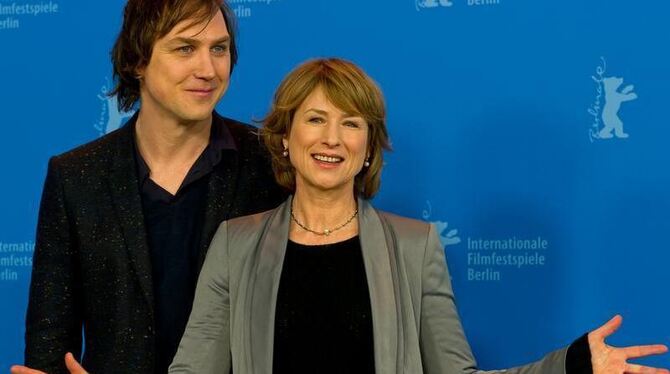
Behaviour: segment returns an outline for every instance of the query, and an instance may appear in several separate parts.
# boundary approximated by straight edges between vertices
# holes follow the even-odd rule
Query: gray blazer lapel
[[[398,357],[399,331],[399,325],[395,287],[392,271],[395,271],[395,261],[391,260],[388,247],[384,228],[380,217],[371,205],[364,200],[359,199],[359,234],[370,295],[371,308],[372,312],[375,360],[376,373],[396,373],[396,361]]]
[[[290,209],[292,198],[291,197],[276,209],[269,222],[259,246],[258,257],[258,263],[252,289],[252,301],[250,317],[250,344],[247,348],[248,352],[253,352],[254,361],[249,363],[249,367],[252,368],[251,373],[272,373],[275,313],[278,288],[288,239],[290,220]]]

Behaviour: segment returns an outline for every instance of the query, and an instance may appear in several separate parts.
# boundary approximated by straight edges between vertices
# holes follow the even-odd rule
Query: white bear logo
[[[109,88],[109,80],[107,79],[107,83],[101,87],[101,90],[97,97],[102,101],[102,106],[99,122],[94,126],[101,136],[109,133],[121,127],[125,122],[125,120],[133,115],[135,111],[132,110],[127,112],[119,110],[118,105],[117,96],[108,96]]]
[[[451,7],[453,4],[453,2],[449,0],[415,0],[415,6],[417,10],[417,12],[421,8],[434,8],[439,6],[446,7]]]
[[[617,138],[626,138],[630,135],[624,132],[623,123],[618,114],[623,102],[629,101],[637,99],[637,94],[633,92],[634,86],[629,84],[620,91],[619,88],[623,82],[623,78],[617,77],[607,77],[602,80],[605,96],[605,101],[601,116],[604,127],[598,132],[597,137],[601,139],[608,139],[613,137],[612,131]]]
[[[430,222],[435,226],[437,231],[440,238],[441,245],[444,247],[457,244],[461,242],[461,239],[457,235],[459,230],[455,229],[447,230],[448,226],[448,222],[442,221],[429,221],[432,214],[432,207],[430,201],[427,201],[427,209],[423,211],[422,215],[424,220]]]

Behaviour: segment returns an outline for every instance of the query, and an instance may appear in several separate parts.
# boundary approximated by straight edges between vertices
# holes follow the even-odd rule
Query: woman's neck
[[[342,241],[358,234],[357,207],[357,202],[352,191],[345,192],[339,191],[322,191],[314,192],[304,189],[297,188],[292,201],[292,219],[290,233],[290,240],[304,244],[324,244]],[[325,235],[319,235],[313,232],[321,233]]]

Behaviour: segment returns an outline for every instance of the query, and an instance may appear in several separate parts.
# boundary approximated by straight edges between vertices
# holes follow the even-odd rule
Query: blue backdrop
[[[394,153],[388,154],[381,192],[374,202],[380,208],[435,223],[440,229],[465,330],[482,368],[508,367],[533,360],[607,321],[615,312],[625,315],[623,329],[609,341],[616,345],[670,341],[668,278],[670,218],[669,117],[663,108],[670,99],[670,28],[667,21],[670,3],[614,0],[565,1],[497,0],[406,0],[382,1],[232,0],[231,5],[239,18],[240,58],[229,89],[218,109],[222,114],[248,122],[265,114],[272,94],[282,77],[299,63],[311,57],[338,56],[355,61],[379,82],[386,95]],[[110,87],[109,51],[120,26],[124,1],[0,0],[0,179],[0,332],[0,371],[22,361],[24,322],[37,211],[48,158],[117,128],[128,117],[103,95]],[[644,364],[670,366],[669,356],[642,360]]]

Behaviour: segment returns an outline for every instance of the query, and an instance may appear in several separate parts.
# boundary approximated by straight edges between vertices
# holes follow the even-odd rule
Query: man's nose
[[[209,80],[215,78],[215,70],[213,58],[209,52],[209,50],[203,50],[198,53],[196,65],[197,64],[195,72],[196,77],[199,78]]]

